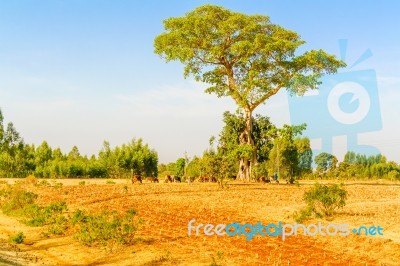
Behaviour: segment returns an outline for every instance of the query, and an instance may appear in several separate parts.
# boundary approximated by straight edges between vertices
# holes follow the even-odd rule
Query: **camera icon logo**
[[[336,121],[340,123],[349,125],[358,123],[364,119],[368,113],[370,109],[370,99],[367,91],[358,83],[348,81],[340,83],[334,87],[333,87],[328,96],[328,109],[330,114]],[[354,101],[358,106],[354,111],[346,111],[351,105],[355,106]],[[351,99],[344,99],[347,93],[351,96]],[[348,106],[345,105],[348,103]]]
[[[347,151],[352,151],[368,155],[371,155],[380,153],[376,147],[361,145],[358,144],[357,135],[361,133],[372,132],[377,131],[382,129],[382,122],[379,101],[379,96],[377,84],[376,72],[372,69],[353,71],[350,69],[372,56],[371,50],[367,50],[353,65],[345,69],[346,72],[340,72],[334,75],[330,75],[326,76],[321,79],[322,83],[316,93],[310,93],[300,97],[288,94],[289,108],[291,124],[296,124],[307,123],[307,129],[305,133],[310,139],[321,139],[322,147],[320,151],[332,153],[332,138],[338,136],[347,136]],[[346,59],[345,58],[347,47],[347,40],[339,40],[342,60]]]

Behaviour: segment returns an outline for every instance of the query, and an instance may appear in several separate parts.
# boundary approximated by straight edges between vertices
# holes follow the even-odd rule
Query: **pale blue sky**
[[[0,1],[0,105],[7,121],[12,121],[27,143],[39,144],[45,139],[54,147],[61,147],[66,153],[76,144],[83,154],[97,154],[104,140],[109,140],[113,146],[125,143],[134,137],[141,138],[158,151],[161,162],[168,162],[182,156],[186,150],[190,156],[201,153],[208,145],[209,136],[218,134],[222,126],[222,113],[226,110],[236,110],[232,101],[203,93],[204,85],[183,78],[183,66],[178,63],[166,63],[153,53],[153,41],[155,36],[162,32],[162,20],[172,16],[179,16],[205,3],[221,5],[233,10],[250,14],[262,14],[270,16],[271,21],[298,32],[307,43],[302,49],[322,49],[339,56],[338,39],[348,39],[347,61],[350,65],[368,48],[374,55],[355,69],[375,69],[377,76],[383,127],[382,131],[360,135],[360,141],[377,147],[390,159],[400,162],[400,126],[398,122],[400,111],[398,104],[400,97],[400,37],[399,24],[400,2],[396,1],[238,1],[82,1],[78,0],[72,1]],[[283,92],[271,98],[258,112],[269,116],[279,125],[290,122],[287,99]]]

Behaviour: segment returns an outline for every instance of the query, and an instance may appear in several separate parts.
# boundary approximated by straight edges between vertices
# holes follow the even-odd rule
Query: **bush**
[[[61,182],[57,182],[56,180],[52,180],[52,186],[55,188],[62,188],[63,187],[63,183]]]
[[[33,204],[38,195],[21,189],[17,187],[9,187],[8,189],[0,191],[0,205],[3,212],[7,215],[19,215],[19,211],[28,205]]]
[[[71,220],[72,224],[77,226],[78,228],[74,238],[88,246],[100,244],[103,245],[107,245],[110,239],[122,244],[130,244],[134,239],[134,235],[139,224],[134,222],[134,216],[136,215],[136,211],[132,209],[126,212],[125,215],[119,215],[115,212],[104,211],[99,214],[88,214],[86,211],[78,210],[75,211]]]
[[[307,219],[313,214],[318,218],[327,216],[329,217],[333,215],[336,210],[345,206],[345,201],[347,198],[347,191],[342,188],[342,184],[323,185],[316,183],[313,188],[305,192],[303,198],[307,204],[306,208],[295,214],[295,218],[296,222],[301,222]]]
[[[398,171],[394,170],[392,170],[387,174],[389,179],[389,180],[394,181],[392,180],[399,179],[400,175]]]
[[[107,184],[115,184],[115,182],[111,180],[107,180],[106,183]]]
[[[9,241],[12,243],[16,244],[20,244],[23,243],[23,242],[25,238],[24,234],[22,233],[24,232],[20,232],[14,235],[15,236],[10,237]]]
[[[9,189],[0,191],[0,205],[3,212],[7,215],[19,216],[26,218],[23,222],[30,226],[41,226],[48,225],[50,226],[49,231],[53,234],[61,234],[67,227],[67,220],[64,216],[64,212],[67,211],[67,206],[65,202],[55,202],[51,203],[47,206],[40,206],[34,202],[36,201],[37,195],[31,192],[25,191],[15,187],[10,187]]]
[[[30,175],[25,178],[26,183],[30,184],[35,185],[39,182],[38,181],[36,177],[32,175]]]
[[[46,180],[44,179],[42,180],[36,185],[41,186],[50,186],[50,183]]]
[[[32,204],[24,208],[25,217],[31,218],[24,222],[31,226],[38,226],[58,224],[62,221],[66,221],[63,216],[63,212],[67,211],[67,206],[65,202],[61,201],[62,202],[54,202],[47,206],[39,206],[36,204]]]

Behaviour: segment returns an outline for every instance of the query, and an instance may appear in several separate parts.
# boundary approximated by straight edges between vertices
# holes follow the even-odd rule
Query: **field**
[[[43,227],[30,227],[18,221],[18,218],[0,215],[0,265],[252,265],[400,265],[400,183],[381,181],[354,181],[345,183],[345,188],[349,194],[346,206],[335,215],[333,220],[317,219],[307,220],[305,224],[320,222],[325,225],[346,223],[351,228],[362,226],[380,226],[384,228],[383,236],[361,235],[337,236],[290,236],[283,240],[279,237],[258,236],[248,241],[245,236],[205,236],[203,232],[195,236],[195,229],[188,237],[188,222],[196,218],[194,225],[203,224],[225,224],[237,222],[255,224],[260,221],[265,225],[269,223],[294,223],[293,214],[305,205],[302,199],[303,193],[312,186],[314,181],[300,181],[300,185],[286,185],[246,183],[230,183],[228,188],[220,189],[217,184],[192,183],[160,184],[145,183],[132,185],[128,180],[113,180],[115,184],[106,183],[106,180],[85,180],[85,184],[78,185],[83,180],[57,180],[62,186],[37,186],[26,183],[20,186],[39,195],[37,202],[44,205],[60,200],[67,202],[69,214],[78,208],[93,213],[106,209],[122,212],[134,208],[143,222],[136,233],[134,243],[130,245],[115,244],[102,247],[88,247],[75,240],[71,234],[46,237],[42,235]],[[11,244],[8,239],[21,230],[26,237],[22,244]],[[11,184],[16,180],[2,179]],[[0,189],[6,187],[3,182]]]

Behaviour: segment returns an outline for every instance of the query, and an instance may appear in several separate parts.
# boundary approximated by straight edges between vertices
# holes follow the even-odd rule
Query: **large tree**
[[[300,54],[295,52],[304,42],[297,33],[270,22],[269,17],[262,15],[248,15],[230,11],[222,7],[210,5],[204,5],[181,17],[171,18],[164,20],[165,31],[154,39],[155,53],[160,55],[167,61],[178,60],[185,65],[184,76],[193,75],[196,80],[211,84],[206,90],[207,93],[215,93],[218,97],[227,96],[232,98],[245,115],[245,128],[240,137],[241,144],[254,147],[252,114],[254,110],[281,89],[285,88],[293,93],[301,95],[308,89],[315,89],[319,83],[319,79],[323,74],[336,72],[339,67],[345,66],[345,64],[321,50],[313,50]],[[257,160],[256,148],[250,158],[242,158],[238,178],[244,180],[250,180],[251,167]]]

